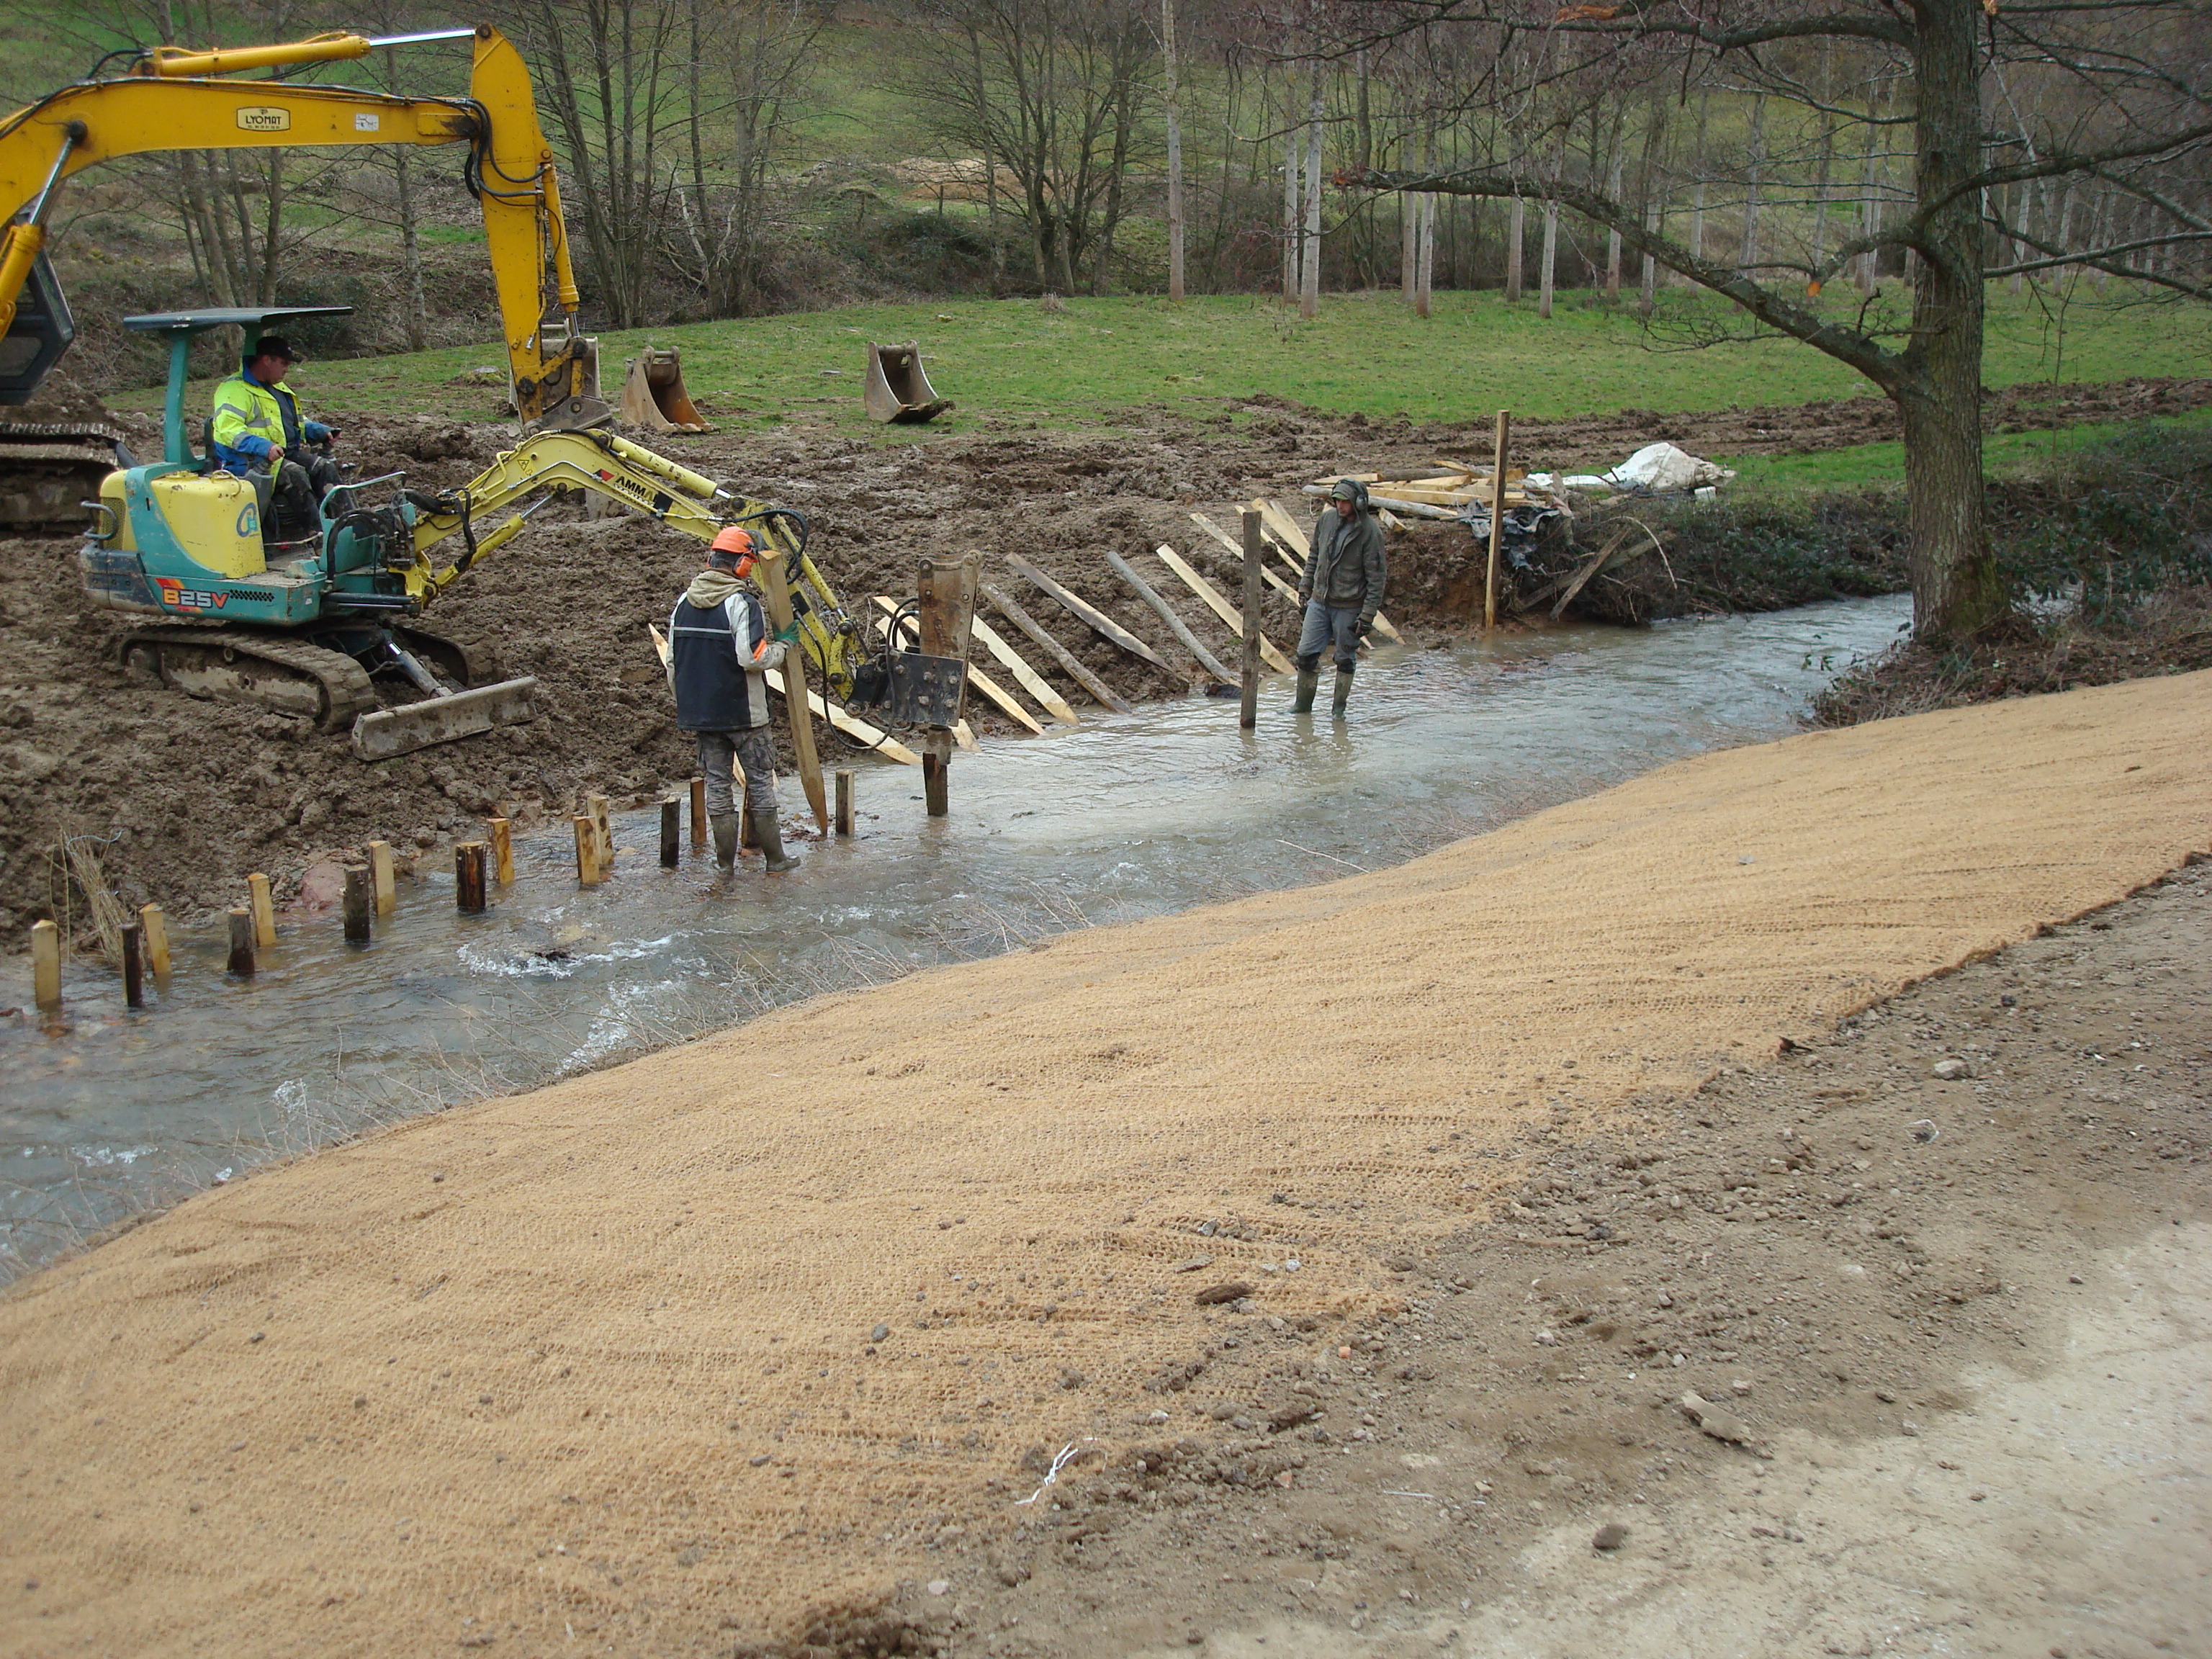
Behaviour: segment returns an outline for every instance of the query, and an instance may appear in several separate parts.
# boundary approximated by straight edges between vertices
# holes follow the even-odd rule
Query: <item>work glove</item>
[[[1357,624],[1356,634],[1358,639],[1364,641],[1368,639],[1373,629],[1373,619],[1362,617]]]
[[[332,441],[338,435],[336,430],[317,421],[309,420],[303,422],[303,434],[306,441],[311,444],[323,444]]]
[[[776,632],[774,637],[776,641],[787,646],[796,642],[799,636],[799,627],[795,618],[793,622]]]

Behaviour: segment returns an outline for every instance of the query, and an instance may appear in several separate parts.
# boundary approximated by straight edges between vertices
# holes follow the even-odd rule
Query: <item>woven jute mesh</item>
[[[1532,1120],[1582,1127],[1812,1031],[1875,996],[2124,894],[2212,840],[2212,674],[2197,674],[1807,736],[1694,759],[1390,871],[1115,929],[804,1006],[615,1071],[423,1121],[211,1193],[18,1286],[0,1306],[0,1650],[11,1654],[414,1654],[490,1633],[501,1650],[702,1651],[780,1633],[927,1567],[927,1543],[949,1523],[988,1534],[1038,1482],[1024,1455],[1091,1440],[1109,1454],[1163,1434],[1146,1414],[1173,1402],[1176,1434],[1197,1432],[1188,1401],[1145,1386],[1251,1319],[1316,1320],[1313,1344],[1395,1310],[1386,1257],[1486,1218]],[[1194,1291],[1232,1279],[1255,1286],[1249,1310],[1196,1304]]]

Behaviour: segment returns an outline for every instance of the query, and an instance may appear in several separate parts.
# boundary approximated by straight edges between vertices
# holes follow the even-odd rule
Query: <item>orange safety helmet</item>
[[[717,533],[711,544],[713,553],[734,555],[736,572],[740,577],[747,574],[755,561],[754,539],[750,532],[741,527],[732,526],[725,527]]]

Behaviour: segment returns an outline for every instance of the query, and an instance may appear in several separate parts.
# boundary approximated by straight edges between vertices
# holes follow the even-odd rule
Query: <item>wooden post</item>
[[[660,811],[659,861],[664,867],[676,867],[680,861],[682,802],[678,796],[672,794],[663,799]]]
[[[957,561],[924,558],[920,561],[918,580],[918,627],[920,648],[924,654],[966,661],[970,643],[975,599],[980,576],[980,559],[972,554]],[[928,816],[941,817],[949,814],[949,765],[954,743],[950,727],[928,730],[923,753],[926,809]]]
[[[251,976],[256,972],[254,922],[250,910],[245,908],[232,908],[228,913],[229,949],[227,969],[229,973],[241,976]]]
[[[455,846],[456,892],[457,907],[461,914],[477,915],[486,910],[487,846],[483,842],[459,842]]]
[[[1500,410],[1496,417],[1492,527],[1488,548],[1485,593],[1485,630],[1495,629],[1497,593],[1503,526],[1510,422],[1510,410]]]
[[[594,888],[599,884],[601,875],[598,856],[599,842],[597,826],[589,816],[579,813],[572,818],[579,885],[584,888]]]
[[[396,893],[393,853],[389,843],[382,841],[371,841],[368,847],[374,910],[379,916],[391,914],[396,907]]]
[[[143,1007],[143,966],[142,945],[143,932],[141,923],[125,923],[120,929],[122,951],[122,974],[126,1008],[136,1009]]]
[[[592,822],[598,839],[597,857],[602,874],[612,870],[614,860],[614,851],[611,836],[609,797],[601,793],[592,793],[586,797],[586,811]]]
[[[793,751],[801,783],[820,831],[829,830],[830,818],[814,738],[803,637],[785,653],[782,667]],[[781,633],[794,624],[782,550],[771,546],[763,550],[755,564],[756,577],[774,632]]]
[[[254,929],[254,941],[257,946],[264,948],[275,945],[276,930],[270,880],[264,873],[254,872],[248,875],[249,902]]]
[[[514,878],[510,820],[503,816],[489,820],[491,854],[494,865],[494,878],[501,887],[512,884]]]
[[[705,848],[709,842],[709,835],[706,804],[706,784],[703,776],[694,776],[690,781],[690,843],[695,848]]]
[[[852,769],[838,769],[835,774],[835,833],[841,837],[852,837],[854,829],[854,792],[855,773]]]
[[[373,879],[368,867],[356,863],[345,866],[343,902],[343,935],[348,943],[366,944],[372,939]]]
[[[1230,672],[1164,601],[1161,595],[1117,552],[1109,549],[1106,556],[1115,572],[1161,620],[1190,654],[1204,673],[1218,683],[1227,684],[1232,679]]]
[[[32,948],[36,1006],[50,1011],[59,1007],[61,1001],[61,959],[59,928],[51,919],[35,922],[32,931]]]
[[[164,915],[158,904],[148,903],[141,908],[140,917],[146,966],[158,986],[166,982],[170,973],[170,956]]]
[[[1243,639],[1239,728],[1249,731],[1256,727],[1257,693],[1261,664],[1260,653],[1261,589],[1261,574],[1264,555],[1261,530],[1261,517],[1256,510],[1246,508],[1241,514],[1243,536],[1243,584],[1242,599]]]

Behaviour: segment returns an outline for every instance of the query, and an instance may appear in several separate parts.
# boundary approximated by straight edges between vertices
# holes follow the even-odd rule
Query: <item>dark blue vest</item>
[[[765,694],[761,695],[757,711],[753,678],[748,668],[751,647],[766,636],[760,600],[748,591],[735,595],[742,607],[748,639],[741,641],[732,631],[726,606],[697,609],[687,599],[678,601],[669,623],[678,729],[687,732],[746,730],[766,722]]]

